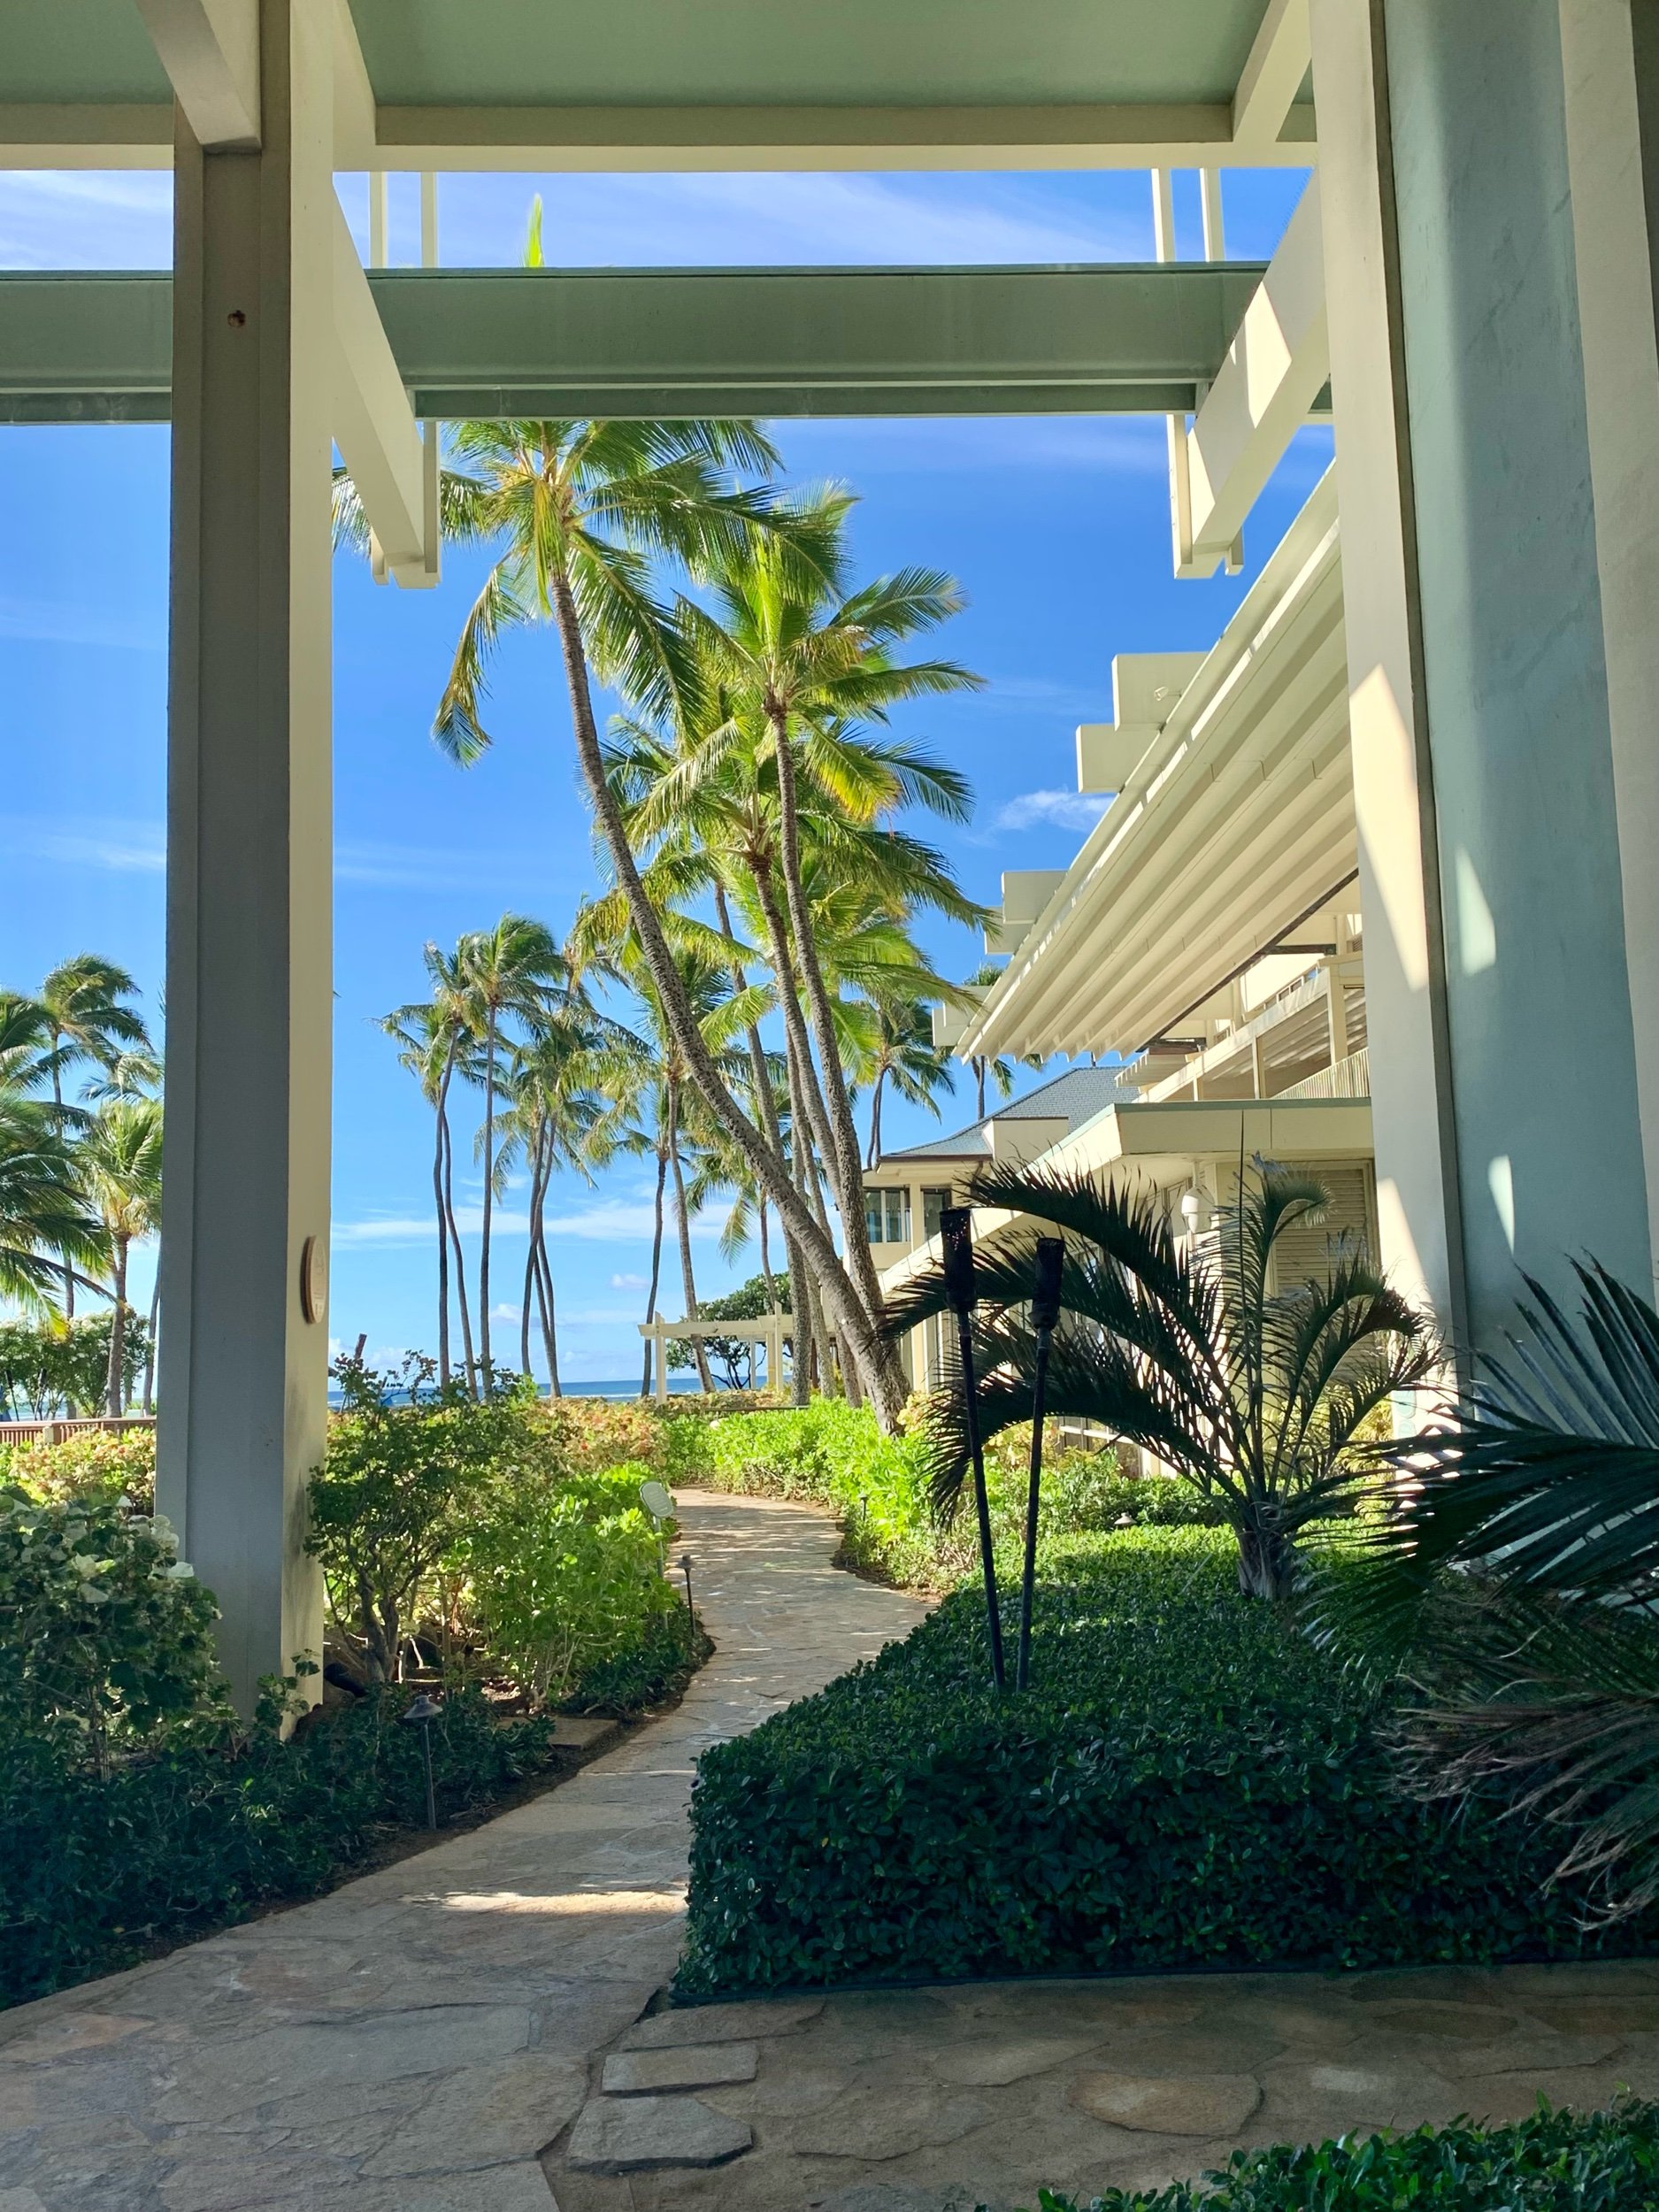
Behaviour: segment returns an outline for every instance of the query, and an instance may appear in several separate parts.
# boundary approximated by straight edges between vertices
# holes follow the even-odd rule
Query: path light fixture
[[[1043,1238],[1036,1241],[1033,1288],[1028,1312],[1035,1335],[1033,1417],[1016,1686],[1022,1693],[1028,1687],[1047,1378],[1052,1335],[1060,1314],[1064,1240]]]
[[[693,1604],[692,1582],[692,1558],[689,1552],[682,1555],[678,1563],[684,1575],[688,1615],[695,1623],[695,1609]]]
[[[941,1212],[940,1225],[947,1294],[956,1317],[964,1427],[972,1459],[993,1678],[998,1692],[1005,1691],[1006,1680],[988,1502],[979,1423],[972,1336],[972,1314],[975,1295],[971,1208],[949,1208]]]
[[[421,1728],[426,1801],[426,1826],[434,1832],[438,1825],[436,1811],[430,1724],[442,1715],[442,1705],[424,1692],[416,1696],[400,1717],[403,1724]]]

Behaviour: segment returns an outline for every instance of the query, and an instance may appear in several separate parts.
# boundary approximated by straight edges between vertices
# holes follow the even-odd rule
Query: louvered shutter
[[[1328,1273],[1334,1241],[1342,1235],[1375,1255],[1371,1166],[1365,1164],[1332,1165],[1322,1163],[1286,1163],[1286,1168],[1315,1177],[1329,1193],[1329,1202],[1323,1223],[1291,1226],[1278,1240],[1273,1256],[1277,1288],[1310,1278],[1322,1279]]]

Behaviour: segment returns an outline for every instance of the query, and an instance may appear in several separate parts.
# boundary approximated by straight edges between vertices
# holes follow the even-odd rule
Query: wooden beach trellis
[[[650,1344],[654,1396],[658,1402],[665,1402],[669,1396],[666,1347],[670,1342],[722,1337],[762,1345],[766,1354],[766,1386],[773,1391],[780,1387],[783,1372],[783,1350],[785,1337],[793,1337],[795,1323],[791,1313],[777,1313],[744,1320],[717,1318],[667,1322],[659,1317],[651,1322],[638,1324],[640,1333]]]

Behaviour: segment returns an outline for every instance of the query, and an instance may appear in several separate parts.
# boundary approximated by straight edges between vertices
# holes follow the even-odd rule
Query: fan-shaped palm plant
[[[1183,1246],[1155,1197],[1100,1188],[1086,1175],[994,1166],[976,1174],[970,1190],[975,1206],[1006,1210],[1015,1221],[976,1257],[975,1362],[982,1433],[1031,1419],[1036,1346],[1021,1310],[1032,1286],[1037,1224],[1063,1232],[1067,1245],[1047,1387],[1048,1414],[1087,1418],[1149,1451],[1216,1502],[1238,1538],[1240,1586],[1249,1595],[1282,1598],[1295,1586],[1298,1532],[1352,1496],[1368,1462],[1360,1442],[1366,1422],[1395,1392],[1414,1388],[1433,1372],[1440,1354],[1431,1325],[1374,1269],[1363,1253],[1337,1240],[1324,1275],[1275,1284],[1276,1256],[1288,1231],[1320,1221],[1328,1196],[1316,1179],[1259,1160],[1241,1178],[1237,1202],[1223,1210],[1213,1248]],[[969,1455],[957,1410],[942,1414],[934,1497],[942,1512],[955,1508]],[[888,1307],[887,1329],[895,1335],[948,1307],[942,1265],[935,1265]]]
[[[1566,1846],[1556,1878],[1586,1877],[1609,1916],[1640,1909],[1659,1893],[1659,1320],[1651,1306],[1595,1264],[1577,1268],[1584,1304],[1577,1327],[1532,1278],[1509,1358],[1490,1362],[1461,1405],[1448,1404],[1428,1430],[1386,1448],[1400,1479],[1391,1513],[1364,1534],[1359,1557],[1317,1585],[1311,1613],[1315,1633],[1376,1671],[1402,1671],[1428,1696],[1401,1724],[1415,1781],[1430,1793],[1454,1796],[1497,1788],[1521,1811],[1560,1824]]]

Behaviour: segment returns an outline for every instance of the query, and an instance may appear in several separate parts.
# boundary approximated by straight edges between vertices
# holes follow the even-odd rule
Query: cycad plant
[[[1517,1811],[1558,1825],[1564,1847],[1555,1878],[1581,1880],[1607,1917],[1641,1910],[1659,1896],[1659,1332],[1654,1307],[1593,1263],[1576,1268],[1583,1307],[1576,1325],[1532,1277],[1508,1357],[1488,1363],[1460,1405],[1448,1402],[1427,1431],[1386,1448],[1398,1486],[1386,1515],[1363,1533],[1358,1554],[1315,1584],[1310,1610],[1315,1633],[1375,1672],[1402,1674],[1422,1694],[1400,1724],[1409,1770],[1417,1785],[1434,1796],[1499,1792]]]
[[[1085,1418],[1146,1449],[1215,1502],[1238,1539],[1240,1587],[1251,1597],[1286,1598],[1299,1579],[1298,1536],[1309,1522],[1341,1509],[1353,1496],[1370,1462],[1362,1442],[1368,1423],[1394,1393],[1416,1388],[1433,1373],[1441,1356],[1432,1325],[1386,1282],[1362,1250],[1336,1240],[1323,1274],[1282,1281],[1275,1260],[1289,1231],[1321,1221],[1328,1194],[1316,1179],[1259,1159],[1240,1174],[1238,1199],[1222,1210],[1214,1239],[1183,1242],[1154,1195],[1099,1187],[1087,1175],[992,1165],[972,1179],[972,1202],[1016,1217],[1004,1232],[976,1252],[975,1367],[982,1434],[1031,1419],[1037,1345],[1023,1309],[1031,1294],[1038,1227],[1061,1232],[1066,1247],[1047,1386],[1048,1416]],[[969,1455],[959,1411],[941,1411],[934,1500],[943,1514],[955,1509]],[[942,1266],[937,1263],[889,1306],[887,1327],[895,1336],[949,1305]]]

